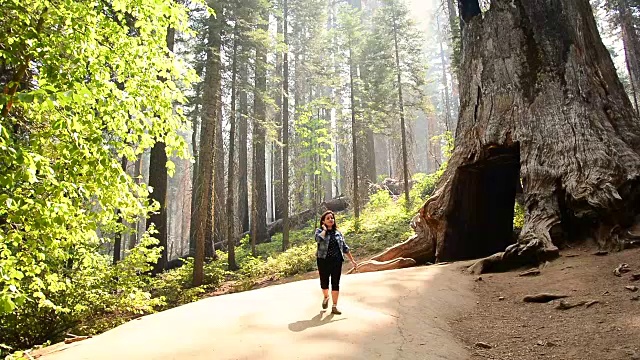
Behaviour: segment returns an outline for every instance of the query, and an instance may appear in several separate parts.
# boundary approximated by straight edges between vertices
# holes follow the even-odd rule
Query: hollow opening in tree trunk
[[[519,144],[509,146],[500,146],[487,148],[484,159],[465,166],[458,168],[455,181],[452,188],[453,192],[453,206],[448,216],[445,247],[440,260],[454,260],[478,258],[502,251],[516,240],[513,233],[513,222],[516,193],[520,185],[520,167]]]

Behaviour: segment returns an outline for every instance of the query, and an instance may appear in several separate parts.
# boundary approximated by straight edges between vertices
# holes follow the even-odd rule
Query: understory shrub
[[[44,291],[33,293],[33,297],[28,297],[21,306],[8,313],[0,314],[0,331],[2,342],[16,349],[23,349],[50,341],[55,342],[63,339],[66,332],[73,330],[76,335],[93,334],[114,326],[135,315],[153,312],[154,308],[163,304],[162,299],[152,297],[147,290],[150,279],[144,272],[151,270],[150,264],[159,257],[159,248],[151,246],[158,242],[147,234],[143,238],[138,246],[131,250],[126,258],[114,266],[111,264],[112,258],[92,252],[87,252],[68,264],[67,268],[61,273],[49,274],[42,280]]]

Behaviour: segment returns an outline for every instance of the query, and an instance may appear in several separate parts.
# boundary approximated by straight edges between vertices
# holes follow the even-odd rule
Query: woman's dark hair
[[[326,216],[330,214],[333,216],[334,220],[333,230],[337,229],[337,224],[335,219],[335,215],[332,210],[327,210],[321,215],[320,220],[319,228],[321,228]]]

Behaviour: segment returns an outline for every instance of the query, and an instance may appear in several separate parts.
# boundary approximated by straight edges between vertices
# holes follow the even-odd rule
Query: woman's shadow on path
[[[322,318],[324,311],[320,311],[319,313],[309,320],[303,320],[292,323],[288,325],[289,330],[295,332],[300,332],[312,327],[315,327],[327,324],[331,322],[343,320],[346,318],[341,318],[336,320],[332,320],[335,314],[330,313],[327,317]]]

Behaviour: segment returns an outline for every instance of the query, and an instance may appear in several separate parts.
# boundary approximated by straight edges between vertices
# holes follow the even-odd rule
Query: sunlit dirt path
[[[471,278],[463,275],[452,265],[443,265],[343,276],[339,306],[343,314],[335,315],[321,311],[321,294],[318,280],[304,280],[245,292],[213,297],[132,321],[96,337],[72,344],[51,346],[40,359],[51,360],[156,359],[348,359],[467,359],[468,354],[464,347],[451,333],[447,321],[470,309],[475,302],[470,283]]]

